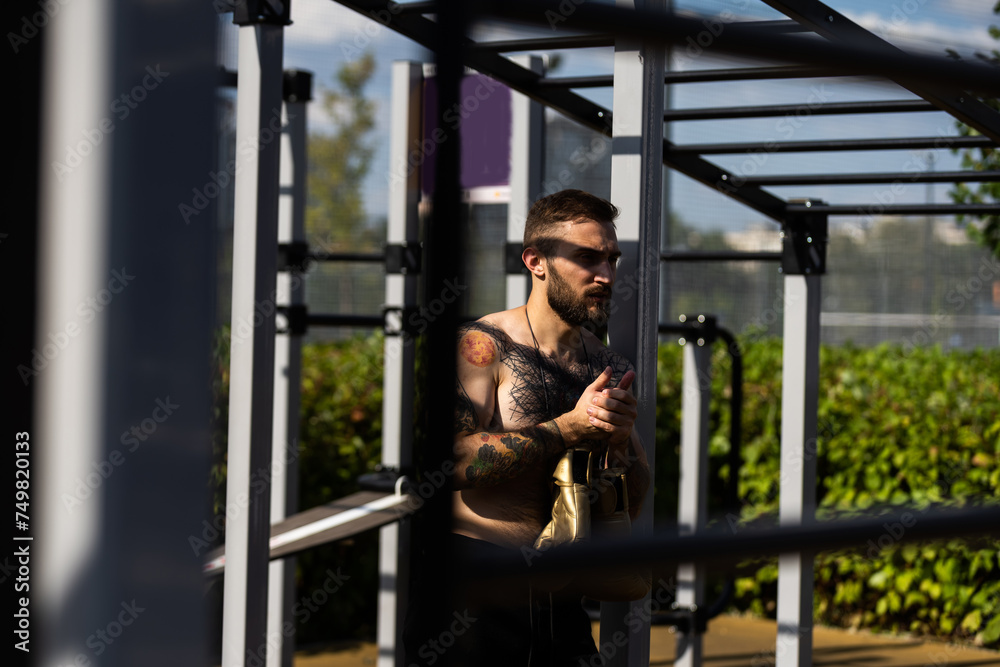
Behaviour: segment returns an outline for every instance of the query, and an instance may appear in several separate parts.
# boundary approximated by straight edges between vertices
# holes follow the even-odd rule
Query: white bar
[[[421,137],[423,67],[420,63],[394,62],[392,74],[392,114],[390,138],[390,177],[387,244],[404,244],[418,241],[418,209],[420,197],[419,167],[411,167],[408,162],[409,153]],[[383,432],[382,463],[403,470],[412,464],[412,438],[415,349],[409,336],[386,336],[384,345],[383,394]],[[409,534],[408,523],[395,523],[380,528],[379,558],[380,580],[377,635],[379,650],[378,667],[403,667],[404,656],[401,638],[401,629],[407,603]],[[386,306],[404,308],[417,305],[417,275],[390,274],[386,276]]]
[[[709,423],[709,410],[711,395],[710,366],[712,349],[689,341],[683,348],[683,383],[678,518],[680,533],[686,535],[702,531],[707,523]],[[678,566],[676,602],[684,608],[704,605],[704,567],[698,563],[683,563]],[[703,663],[703,636],[693,631],[688,633],[678,632],[677,638],[675,667],[695,667]]]
[[[411,499],[407,494],[392,494],[373,501],[317,521],[270,538],[268,544],[270,550],[305,539],[330,529],[369,515],[405,504]],[[226,566],[226,558],[225,554],[205,563],[202,571],[207,574]]]
[[[544,141],[544,106],[522,94],[512,90],[511,95],[512,125],[510,167],[510,196],[508,208],[507,243],[522,244],[527,213],[541,191],[543,176],[542,170],[545,146]],[[506,279],[506,308],[510,309],[525,305],[530,287],[528,276],[521,274],[507,274]],[[520,55],[513,58],[514,62],[538,74],[545,74],[544,62],[540,56]]]
[[[410,501],[410,497],[405,494],[400,495],[392,494],[367,503],[344,511],[313,523],[294,529],[270,539],[269,544],[271,550],[306,538],[365,516],[402,505]]]
[[[301,336],[280,333],[275,340],[274,397],[274,421],[272,431],[272,458],[274,474],[272,478],[270,520],[273,525],[297,512],[299,415],[301,384]],[[303,102],[284,103],[282,118],[281,161],[278,236],[279,242],[305,241],[304,226],[307,127],[306,122],[307,105]],[[286,631],[288,622],[294,627],[293,613],[295,558],[272,560],[269,566],[269,578],[267,635],[274,640],[268,644],[267,667],[292,667],[295,643],[293,634]],[[285,271],[277,275],[276,303],[281,304],[300,304],[305,301],[302,276]]]
[[[819,345],[820,276],[786,275],[785,280],[783,336],[781,478],[779,509],[780,523],[784,527],[811,523],[815,516],[816,476],[816,430],[818,391]],[[812,645],[813,555],[806,553],[779,554],[777,619],[778,625],[776,664],[780,667],[809,667],[812,663]]]
[[[269,566],[268,540],[270,505],[269,480],[273,411],[273,394],[278,188],[280,149],[283,27],[269,25],[239,27],[239,82],[237,94],[237,171],[235,190],[229,432],[228,439],[226,557],[223,610],[223,667],[238,667],[251,659],[263,660],[267,652],[267,598]]]

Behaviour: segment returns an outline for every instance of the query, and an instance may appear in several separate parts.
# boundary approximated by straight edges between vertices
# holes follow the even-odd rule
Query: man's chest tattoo
[[[547,357],[539,355],[533,347],[512,343],[503,361],[511,380],[501,390],[506,389],[510,418],[517,423],[537,423],[551,419],[572,409],[583,391],[594,380],[589,365],[581,362],[564,367]]]

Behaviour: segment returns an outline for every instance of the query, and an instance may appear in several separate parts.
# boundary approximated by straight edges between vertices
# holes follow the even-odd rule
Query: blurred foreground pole
[[[42,26],[46,44],[43,97],[37,350],[42,356],[31,381],[36,391],[36,419],[30,440],[37,464],[30,477],[30,540],[16,543],[30,555],[30,648],[39,665],[171,665],[204,663],[207,650],[201,559],[189,539],[198,534],[207,509],[210,442],[210,365],[215,311],[215,215],[205,193],[215,170],[215,14],[209,4],[195,0],[155,3],[132,0],[90,0],[37,4],[35,10],[52,11]]]
[[[438,98],[433,126],[439,127],[444,137],[437,149],[435,180],[431,218],[426,228],[423,307],[444,304],[441,314],[429,320],[417,398],[422,403],[423,435],[420,450],[419,470],[433,473],[453,469],[456,332],[459,320],[459,306],[465,299],[456,299],[450,304],[440,298],[450,284],[466,285],[465,215],[461,201],[460,171],[461,167],[459,126],[448,122],[449,114],[460,108],[460,84],[464,71],[467,4],[461,0],[440,0],[438,8],[434,44]],[[441,594],[427,603],[425,611],[432,627],[447,628],[455,611],[450,587],[464,583],[454,581],[453,554],[449,550],[451,528],[452,484],[449,475],[444,485],[425,500],[419,531],[414,534],[414,548],[420,554],[421,576],[439,583]],[[445,651],[439,665],[462,664],[451,651]]]
[[[642,45],[618,39],[615,46],[611,201],[622,210],[617,227],[622,256],[614,292],[615,312],[609,324],[609,345],[634,363],[637,376],[632,388],[640,404],[636,427],[648,457],[651,473],[655,470],[655,415],[659,269],[662,181],[664,74],[664,47],[657,45]],[[643,609],[649,598],[628,603],[602,603],[600,648],[608,664],[618,667],[649,664],[649,617]],[[653,523],[653,493],[655,478],[651,480],[640,517],[633,525],[633,535],[650,535]],[[618,0],[618,6],[655,10],[663,8],[663,0]],[[626,648],[619,647],[618,633],[624,633],[629,638]],[[645,619],[639,632],[628,619]]]

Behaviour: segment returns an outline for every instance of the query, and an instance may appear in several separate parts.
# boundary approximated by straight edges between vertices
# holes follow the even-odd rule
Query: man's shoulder
[[[497,344],[505,348],[511,344],[512,338],[509,331],[514,323],[513,311],[502,311],[484,316],[477,320],[462,324],[458,330],[458,336],[460,341],[473,332],[486,335],[493,339]]]
[[[458,329],[458,346],[460,356],[475,366],[482,368],[491,366],[508,355],[513,345],[512,339],[507,330],[510,321],[506,316],[506,312],[489,314],[475,321],[462,324]]]

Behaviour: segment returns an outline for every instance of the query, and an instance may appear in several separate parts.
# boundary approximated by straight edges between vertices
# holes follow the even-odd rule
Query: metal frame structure
[[[676,39],[696,26],[691,19],[664,12],[663,4],[620,2],[618,7],[584,4],[573,9],[573,26],[594,33],[478,44],[462,38],[472,17],[460,2],[394,4],[390,2],[343,0],[339,3],[370,16],[388,17],[384,24],[438,53],[439,110],[454,105],[462,66],[469,66],[613,139],[612,199],[622,204],[623,275],[646,287],[615,317],[610,334],[612,343],[643,369],[655,358],[657,272],[659,260],[775,260],[775,253],[697,255],[659,252],[661,164],[686,175],[782,224],[786,338],[802,345],[786,346],[784,384],[788,389],[783,400],[781,522],[788,526],[808,526],[814,513],[815,462],[805,454],[807,443],[815,442],[820,282],[824,271],[827,216],[864,210],[856,206],[830,206],[818,201],[785,201],[765,190],[764,186],[893,182],[892,174],[815,175],[740,177],[704,159],[704,155],[746,150],[747,145],[677,146],[663,138],[663,122],[784,115],[795,110],[783,105],[718,109],[663,110],[663,85],[689,82],[827,76],[871,69],[870,57],[877,56],[881,72],[895,77],[925,100],[828,104],[821,114],[916,112],[942,108],[971,125],[992,142],[1000,136],[1000,116],[966,92],[949,92],[945,81],[969,81],[983,90],[996,89],[975,68],[924,58],[923,66],[930,84],[909,84],[903,69],[914,60],[820,3],[768,3],[794,20],[727,26],[718,48],[759,56],[795,52],[806,64],[691,73],[664,73],[662,40]],[[463,248],[461,234],[452,233],[452,221],[460,219],[455,177],[458,167],[457,135],[451,127],[437,159],[438,185],[427,243],[426,293],[434,294]],[[778,659],[785,665],[808,665],[811,659],[811,554],[798,549],[782,555],[779,591],[779,641],[793,647]],[[513,61],[501,54],[529,50],[613,46],[616,51],[614,76],[547,80],[536,61]],[[684,487],[681,522],[696,532],[704,522],[702,471],[705,398],[688,406],[685,425],[688,474],[696,483]],[[451,336],[460,314],[448,308],[430,326],[428,362],[439,371],[425,388],[431,395],[450,392]],[[913,147],[930,143],[928,138],[889,141],[791,142],[767,147],[769,151]],[[475,8],[497,17],[531,21],[562,8],[552,3],[485,2]],[[407,230],[412,183],[395,193],[390,233],[408,246],[415,240]],[[415,545],[435,543],[447,529],[447,506],[437,493]],[[954,213],[997,212],[998,206],[897,205],[882,208],[887,213]],[[648,663],[648,628],[609,660],[616,665]],[[401,538],[399,526],[383,528],[383,572],[405,572],[407,566],[393,550]],[[572,92],[571,88],[613,84],[617,115]],[[382,590],[380,643],[390,642],[400,618],[390,591]],[[684,591],[679,602],[693,608],[701,602],[699,567],[681,566]],[[402,315],[412,304],[414,281],[387,280],[387,303],[398,304]],[[630,605],[604,605],[601,638],[620,631]],[[693,397],[707,361],[703,350],[692,347],[685,355]],[[429,422],[430,442],[448,442],[446,409],[437,407]],[[678,657],[683,664],[700,664],[700,640],[693,626]],[[305,316],[309,324],[376,324],[376,317]],[[530,191],[531,176],[514,186],[520,192],[512,208],[509,241],[517,241],[517,203]],[[387,449],[387,465],[403,465],[409,454],[401,440]],[[397,366],[399,340],[387,344],[392,378],[406,373],[407,363]],[[641,402],[653,394],[655,378],[646,373],[635,390]],[[445,465],[449,452],[435,449],[428,452],[429,463]],[[826,46],[799,38],[802,32],[816,32],[830,41]],[[415,72],[400,72],[398,86],[412,88]],[[509,303],[517,302],[518,276],[510,275]],[[652,442],[651,422],[637,425],[646,442]],[[922,182],[945,181],[955,174],[924,176]],[[435,562],[438,574],[448,573],[447,558]],[[637,533],[648,534],[652,524],[648,514]],[[969,139],[960,143],[981,146],[984,139]],[[400,659],[383,653],[384,664]],[[528,123],[527,144],[535,134]],[[444,617],[447,609],[428,609]],[[390,413],[399,401],[389,400]]]
[[[787,3],[767,1],[794,21],[727,26],[719,47],[746,54],[771,56],[780,61],[785,53],[794,53],[811,66],[790,65],[670,76],[646,60],[640,68],[619,67],[618,53],[629,40],[671,41],[701,28],[692,19],[671,14],[652,4],[636,9],[632,2],[619,2],[617,7],[587,4],[574,6],[569,27],[593,31],[593,35],[516,40],[481,45],[454,39],[469,18],[450,16],[454,3],[399,5],[370,2],[340,2],[362,13],[396,9],[390,27],[435,51],[441,61],[465,55],[464,64],[490,75],[595,130],[614,137],[612,199],[629,207],[634,200],[659,209],[659,195],[646,188],[640,170],[652,156],[640,149],[653,137],[662,137],[662,123],[642,122],[643,115],[661,113],[663,95],[651,96],[646,85],[651,70],[657,83],[828,75],[873,71],[889,75],[924,100],[833,104],[823,106],[823,114],[878,113],[943,109],[978,130],[993,145],[1000,136],[1000,116],[969,92],[953,88],[958,81],[979,92],[997,91],[986,70],[973,64],[960,72],[948,62],[905,54],[819,2]],[[785,274],[785,364],[782,437],[782,526],[809,526],[815,511],[815,460],[806,451],[816,434],[820,282],[824,271],[827,216],[860,213],[864,206],[830,205],[815,200],[785,201],[762,188],[769,185],[894,182],[893,174],[740,177],[707,161],[701,154],[732,152],[735,146],[684,147],[660,138],[664,164],[778,221],[783,229],[782,269]],[[811,664],[812,551],[797,549],[780,557],[779,641],[785,648],[777,659],[784,666]],[[617,33],[614,78],[549,80],[504,58],[499,54],[529,50],[590,47],[608,44],[606,30]],[[556,3],[485,2],[476,7],[487,15],[537,23],[549,15],[571,18]],[[662,111],[662,121],[762,117],[788,114],[788,106]],[[887,141],[799,142],[766,147],[770,150],[847,150],[940,145],[932,138]],[[883,213],[996,213],[1000,206],[906,205],[882,206]],[[613,84],[616,107],[627,110],[614,115],[572,92],[570,88]],[[648,659],[648,646],[639,641],[610,659],[612,664],[641,664]],[[648,344],[639,337],[614,335],[612,341],[638,364]],[[663,259],[777,259],[773,254],[686,257],[673,253]],[[632,331],[649,332],[634,308],[616,320]],[[633,222],[642,218],[628,210],[623,217],[623,247],[633,244]],[[698,664],[698,641],[693,637],[679,658],[684,664]],[[614,620],[623,618],[618,607],[602,618],[602,632],[618,629]],[[698,577],[692,570],[689,578],[691,603],[698,599]],[[645,218],[638,233],[645,239],[659,224]],[[913,83],[909,72],[918,60],[926,81]],[[828,39],[827,43],[797,39],[800,32],[812,32]],[[450,22],[449,40],[436,41],[445,16]],[[632,248],[625,261],[641,268],[641,255]],[[923,182],[952,180],[952,175],[917,177]],[[693,492],[695,504],[688,519],[698,526],[697,492]],[[691,350],[690,370],[697,373],[696,350]],[[614,184],[627,182],[640,185],[637,192]],[[985,145],[982,139],[962,140],[962,144]],[[988,180],[993,175],[976,175],[972,180]],[[699,475],[695,457],[691,474]],[[621,122],[622,113],[636,114]]]
[[[103,124],[107,97],[134,84],[134,75],[163,58],[185,72],[148,99],[137,117],[122,125],[65,184],[49,171],[43,176],[39,265],[52,272],[40,278],[38,340],[63,326],[75,305],[102,288],[106,267],[141,265],[149,277],[102,312],[38,381],[36,438],[47,448],[39,463],[44,492],[39,579],[46,582],[40,603],[47,662],[73,662],[74,637],[85,637],[119,600],[136,600],[146,616],[107,655],[107,664],[172,664],[203,659],[198,569],[185,538],[199,521],[198,493],[206,467],[208,391],[203,381],[211,331],[212,223],[180,227],[176,207],[212,168],[210,129],[214,73],[211,17],[203,3],[186,2],[154,10],[130,0],[65,5],[48,25],[43,163],[58,162],[67,147]],[[880,520],[813,524],[809,444],[815,437],[819,289],[824,268],[825,229],[829,215],[855,215],[863,206],[783,200],[765,186],[884,182],[888,174],[739,177],[704,157],[756,149],[759,143],[676,145],[662,137],[663,122],[681,122],[683,116],[662,109],[661,84],[870,73],[896,81],[925,100],[891,108],[946,110],[984,135],[949,139],[949,147],[997,146],[1000,116],[976,99],[1000,94],[995,70],[985,65],[900,52],[819,2],[768,2],[792,21],[729,23],[712,46],[720,52],[771,59],[778,65],[687,74],[664,72],[656,44],[681,41],[704,28],[698,19],[667,12],[655,3],[581,4],[512,0],[397,4],[380,0],[342,0],[340,4],[372,17],[438,54],[439,113],[459,102],[458,86],[465,66],[491,76],[530,98],[614,139],[613,197],[628,205],[621,224],[626,272],[635,271],[639,297],[626,304],[611,333],[612,342],[642,370],[652,367],[658,261],[659,168],[671,168],[782,224],[786,338],[783,411],[781,527],[763,533],[650,535],[645,523],[628,551],[597,546],[582,553],[590,567],[619,563],[710,562],[726,551],[782,554],[779,637],[793,642],[778,658],[782,667],[810,664],[809,551],[857,543],[881,533]],[[269,539],[274,511],[271,488],[253,475],[272,466],[276,308],[272,298],[278,282],[279,145],[269,122],[281,107],[283,26],[288,20],[289,2],[251,0],[235,3],[240,40],[238,140],[259,145],[237,178],[233,321],[251,325],[233,353],[229,480],[226,582],[223,665],[241,665],[268,654]],[[464,276],[457,131],[442,122],[433,215],[425,242],[424,293],[434,296],[446,280]],[[114,461],[120,429],[149,415],[149,390],[184,402],[140,463],[104,482],[72,519],[54,500],[91,472],[93,461]],[[602,46],[616,48],[615,72],[609,78],[559,79],[502,55],[514,51]],[[567,19],[560,27],[580,34],[480,45],[465,39],[474,12],[489,17],[544,25],[547,11]],[[453,336],[460,314],[448,307],[429,325],[426,361],[435,371],[419,389],[427,395],[449,396],[453,388]],[[926,516],[905,535],[909,539],[978,534],[1000,527],[1000,510],[993,508]],[[881,140],[785,142],[766,147],[775,152],[937,148],[940,137]],[[449,463],[451,406],[438,400],[428,405],[423,465],[433,470]],[[436,548],[448,532],[449,494],[434,493],[410,539],[413,551]],[[904,205],[882,207],[885,213],[996,214],[1000,206]],[[752,117],[779,113],[774,107],[688,111],[684,118]],[[573,88],[614,84],[616,115],[574,92]],[[618,665],[648,662],[648,633],[611,659]],[[578,556],[553,553],[537,562],[538,571],[582,566]],[[392,297],[406,312],[410,277],[391,281]],[[665,253],[669,260],[775,259],[764,255],[713,257]],[[423,574],[448,579],[450,554],[444,553]],[[610,605],[601,629],[613,632],[624,608]],[[193,118],[188,131],[175,136],[161,131],[179,118]],[[643,402],[651,397],[652,373],[644,373],[636,391]],[[430,602],[426,613],[446,619],[444,595]],[[412,243],[408,219],[393,231]],[[386,567],[403,568],[386,544]],[[857,113],[858,106],[829,106],[827,112]],[[401,425],[398,462],[406,461]],[[395,635],[395,615],[381,632]],[[78,564],[61,559],[67,552],[81,556]],[[649,434],[649,415],[638,428]]]

